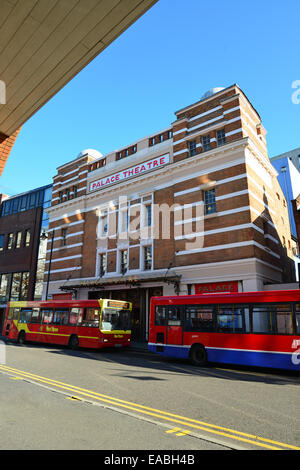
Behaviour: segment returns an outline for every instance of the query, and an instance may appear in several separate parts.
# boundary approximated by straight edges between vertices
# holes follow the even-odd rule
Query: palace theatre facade
[[[207,292],[264,290],[264,284],[293,282],[293,261],[287,204],[276,178],[277,173],[269,161],[264,130],[260,117],[238,85],[207,92],[201,100],[175,113],[176,119],[171,125],[159,132],[141,139],[126,147],[104,155],[94,150],[84,150],[78,157],[59,167],[53,182],[52,206],[48,209],[50,220],[46,269],[44,279],[44,298],[48,290],[48,297],[66,296],[83,299],[103,297],[133,301],[132,331],[135,340],[147,340],[150,298],[157,295],[180,295]]]

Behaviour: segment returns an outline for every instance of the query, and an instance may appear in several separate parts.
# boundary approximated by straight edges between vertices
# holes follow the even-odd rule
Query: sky
[[[207,90],[216,87],[227,87],[235,83],[239,85],[260,115],[267,132],[269,157],[300,147],[300,78],[300,58],[299,35],[300,1],[296,0],[216,0],[208,2],[204,0],[160,0],[154,6],[107,48],[23,125],[0,179],[0,193],[15,195],[50,183],[57,172],[57,167],[75,158],[84,149],[91,148],[96,149],[104,155],[117,149],[128,146],[143,137],[168,127],[176,118],[174,112],[199,100]]]

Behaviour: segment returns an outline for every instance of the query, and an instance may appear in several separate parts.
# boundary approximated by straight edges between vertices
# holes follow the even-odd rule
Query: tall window
[[[78,187],[77,186],[73,186],[73,197],[76,198],[78,194]]]
[[[216,135],[217,141],[217,145],[220,146],[224,145],[226,143],[225,130],[223,129],[218,131],[217,131]]]
[[[30,231],[28,228],[26,231],[25,229],[24,245],[25,247],[29,247],[30,245],[30,240],[31,238]]]
[[[101,255],[100,253],[99,268],[99,272],[101,278],[106,272],[106,255],[107,254],[103,253]]]
[[[20,248],[21,244],[22,232],[17,232],[16,239],[16,248]]]
[[[150,227],[151,227],[152,223],[152,208],[151,204],[147,204],[145,207],[146,211],[145,212],[145,226]]]
[[[100,219],[100,236],[102,237],[106,237],[108,232],[108,219],[107,210],[106,212],[105,210]]]
[[[216,211],[216,204],[215,193],[215,189],[210,189],[212,190],[205,191],[204,194],[204,202],[205,206],[204,207],[204,211],[205,215],[206,215],[217,212]]]
[[[211,149],[210,138],[210,136],[208,135],[202,137],[202,145],[203,151],[207,151]]]
[[[123,274],[127,272],[128,266],[128,250],[122,250],[121,253],[121,258],[120,263],[121,273]]]
[[[196,146],[196,140],[191,140],[193,141],[189,141],[189,154],[191,158],[193,156],[196,155],[197,151]]]
[[[59,203],[62,203],[63,201],[63,193],[61,190],[59,193]]]
[[[62,231],[62,246],[66,246],[67,244],[67,234],[68,230],[67,228],[63,228]]]
[[[146,246],[148,247],[144,247],[144,270],[151,270],[152,268],[152,247],[150,246]]]
[[[5,236],[4,234],[0,234],[0,251],[3,251],[4,249],[4,242]]]
[[[13,233],[9,233],[8,236],[7,248],[8,250],[12,249],[13,245],[14,235]]]
[[[126,232],[128,231],[129,223],[129,216],[128,209],[120,211],[120,229],[119,227],[120,232]]]

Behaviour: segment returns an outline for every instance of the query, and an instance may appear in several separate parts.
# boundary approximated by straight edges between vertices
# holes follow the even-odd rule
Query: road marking
[[[247,443],[256,446],[274,450],[291,449],[300,451],[300,447],[280,442],[224,427],[193,419],[134,403],[123,400],[75,386],[27,372],[12,368],[4,365],[0,365],[0,370],[9,374],[18,374],[26,378],[30,381],[44,383],[63,390],[71,391],[84,396],[92,398],[97,401],[117,407],[133,411],[137,413],[157,418],[161,420],[183,425],[191,428],[227,438],[231,440]]]
[[[176,436],[185,436],[191,433],[188,431],[182,431],[178,433],[176,433]]]
[[[171,434],[169,433],[174,433],[180,431],[181,429],[177,427],[174,428],[170,430],[166,431],[166,433]]]

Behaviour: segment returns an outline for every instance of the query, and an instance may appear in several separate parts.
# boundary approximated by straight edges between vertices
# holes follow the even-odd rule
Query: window
[[[5,236],[4,234],[0,234],[0,251],[3,251],[4,249],[4,244]]]
[[[14,235],[13,233],[9,233],[8,235],[7,248],[8,250],[12,249],[13,245]]]
[[[73,196],[75,199],[78,195],[78,187],[77,186],[73,186]]]
[[[210,140],[210,136],[208,135],[202,137],[202,147],[203,151],[207,151],[211,149]]]
[[[83,317],[83,308],[72,308],[70,313],[69,324],[71,326],[81,326]]]
[[[224,145],[226,142],[225,130],[223,129],[216,132],[217,144],[219,146],[220,146]]]
[[[152,247],[150,246],[146,246],[148,247],[144,247],[144,270],[151,270],[152,268]]]
[[[278,304],[273,306],[273,307],[275,311],[276,323],[276,330],[277,334],[280,334],[289,335],[293,334],[293,320],[292,309],[291,304]]]
[[[24,245],[25,247],[29,247],[30,246],[30,242],[31,236],[30,231],[28,228],[26,231],[25,229]]]
[[[62,246],[66,246],[67,244],[67,234],[68,230],[67,228],[63,228],[62,231]]]
[[[171,326],[180,326],[181,324],[181,315],[182,307],[180,306],[173,306],[167,308],[168,320],[168,325]]]
[[[62,203],[63,201],[63,193],[61,190],[59,193],[59,203]]]
[[[20,314],[19,323],[30,323],[31,321],[32,309],[26,308],[22,308]]]
[[[217,321],[217,331],[220,332],[239,333],[243,332],[243,308],[234,306],[229,304],[230,305],[221,305],[217,306],[217,313],[216,317]]]
[[[210,189],[212,190],[205,191],[204,194],[204,214],[206,215],[217,212],[216,211],[216,204],[215,193],[215,189]]]
[[[214,331],[214,327],[213,316],[214,308],[213,306],[197,305],[187,305],[186,307],[184,327],[185,331],[198,331],[202,332],[209,331]]]
[[[52,323],[56,325],[67,325],[68,323],[69,309],[65,308],[56,308],[54,312],[53,317]]]
[[[39,323],[39,308],[33,308],[32,311],[31,323]]]
[[[128,209],[120,211],[120,227],[119,229],[122,234],[122,232],[126,232],[128,231],[129,223],[129,216]]]
[[[197,151],[196,144],[196,140],[192,140],[194,141],[189,141],[189,154],[191,158],[193,156],[196,155]]]
[[[67,188],[66,191],[66,200],[70,200],[70,188]]]
[[[296,330],[295,334],[298,335],[300,334],[300,303],[296,304],[295,305],[295,314],[296,326]]]
[[[28,296],[29,277],[29,272],[23,272],[22,275],[22,279],[20,295],[20,300],[27,300]]]
[[[100,254],[100,258],[99,267],[100,265],[99,272],[101,278],[106,272],[106,254],[104,253],[102,254]]]
[[[19,321],[20,308],[14,308],[13,311],[13,320],[15,320]]]
[[[88,308],[84,309],[84,315],[83,317],[82,326],[93,327],[99,327],[100,311],[100,309],[91,308]]]
[[[163,326],[167,324],[168,313],[167,312],[168,307],[162,306],[156,306],[155,309],[155,325],[158,325]]]
[[[145,212],[145,226],[151,227],[152,223],[152,208],[151,204],[149,204],[145,206],[146,211]]]
[[[107,211],[105,211],[101,217],[100,220],[100,237],[106,237],[108,232],[108,218]]]
[[[41,321],[43,324],[47,324],[51,323],[52,319],[53,312],[52,309],[41,309],[40,311]]]
[[[17,232],[16,237],[16,248],[20,248],[21,244],[22,232]]]
[[[13,301],[18,301],[20,296],[20,289],[21,285],[22,273],[13,273],[12,278],[12,283],[11,287],[10,300]]]
[[[258,304],[252,306],[252,333],[258,333],[271,334],[275,332],[275,322],[274,313],[272,310],[271,305]]]
[[[11,279],[11,275],[10,273],[8,274],[2,274],[0,277],[0,300],[1,302],[5,302],[8,300],[10,287]]]
[[[128,251],[126,250],[122,250],[120,254],[121,255],[120,264],[121,273],[123,274],[127,272],[128,266]]]

